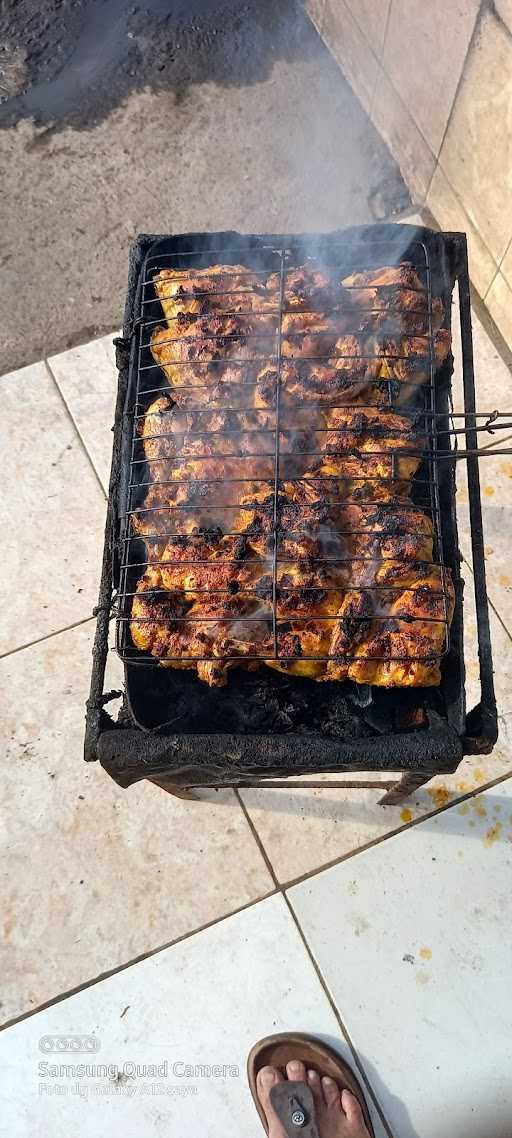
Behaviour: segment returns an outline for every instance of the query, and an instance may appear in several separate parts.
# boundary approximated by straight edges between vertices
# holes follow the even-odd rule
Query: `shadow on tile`
[[[461,800],[455,800],[448,809],[417,819],[423,828],[440,833],[446,832],[450,838],[477,839],[487,850],[496,844],[506,844],[510,846],[512,842],[512,814],[510,810],[510,799],[496,795],[491,798],[484,797],[483,791],[474,797]],[[339,820],[347,820],[348,815],[353,818],[364,813],[365,804],[351,804],[351,811],[346,810],[346,803],[343,804],[343,812],[339,808],[341,804],[331,800],[331,805],[337,808]],[[389,831],[370,837],[383,839],[394,835],[396,832],[390,823]],[[319,805],[318,816],[324,815],[328,803],[324,800]],[[413,836],[415,827],[405,825],[400,828],[400,834],[410,829]],[[397,818],[396,831],[401,824]],[[458,851],[457,856],[462,857],[462,851]],[[359,812],[352,807],[359,805]],[[331,820],[336,820],[334,811]],[[359,851],[354,847],[354,853]]]
[[[364,1070],[365,1075],[382,1112],[385,1118],[393,1117],[395,1132],[400,1135],[406,1135],[410,1138],[421,1138],[412,1125],[409,1113],[405,1102],[391,1091],[381,1078],[377,1069],[372,1062],[365,1057],[364,1053],[355,1048],[360,1067]],[[339,1052],[340,1048],[340,1042],[338,1038],[326,1035],[319,1035],[318,1038],[324,1041]],[[369,1097],[360,1074],[354,1062],[352,1062],[354,1072],[360,1081],[367,1101]],[[376,1014],[378,1014],[378,1009],[376,1005]]]
[[[310,818],[327,819],[334,823],[354,820],[359,824],[366,822],[373,830],[375,825],[375,814],[369,812],[368,800],[344,798],[340,800],[326,797],[322,792],[321,796],[305,795],[302,791],[296,796],[289,792],[280,799],[276,797],[278,790],[265,792],[274,796],[268,806],[268,813],[303,816]],[[437,817],[440,810],[445,806],[460,810],[464,805],[476,802],[489,785],[484,783],[478,790],[478,795],[474,798],[461,801],[462,795],[458,793],[452,801],[446,800],[438,792],[444,788],[434,787],[429,791],[426,787],[426,794],[430,793],[431,803],[426,802],[424,797],[406,800],[403,804],[397,807],[383,807],[379,813],[383,823],[389,824],[389,831],[408,827],[401,815],[405,811],[414,809],[425,812],[414,817],[414,821],[428,821],[429,817]],[[375,801],[372,806],[377,805],[382,792],[375,790]],[[511,771],[503,771],[503,776],[507,776]],[[266,809],[260,805],[258,809]]]

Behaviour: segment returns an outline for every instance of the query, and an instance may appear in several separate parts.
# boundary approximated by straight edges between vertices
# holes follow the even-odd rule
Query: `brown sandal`
[[[310,1036],[300,1033],[284,1033],[266,1037],[254,1045],[248,1057],[247,1066],[248,1079],[252,1097],[266,1133],[268,1129],[265,1113],[258,1097],[256,1081],[258,1073],[264,1066],[274,1066],[285,1074],[286,1064],[292,1060],[302,1061],[306,1067],[316,1070],[320,1076],[328,1076],[334,1079],[341,1090],[347,1089],[358,1099],[369,1134],[374,1138],[374,1131],[364,1096],[358,1081],[351,1069],[335,1051],[326,1044]],[[305,1083],[286,1080],[271,1088],[270,1099],[288,1138],[313,1138],[320,1138],[316,1123],[314,1102],[310,1087]]]

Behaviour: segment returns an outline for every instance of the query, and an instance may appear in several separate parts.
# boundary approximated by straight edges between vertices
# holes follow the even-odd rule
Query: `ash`
[[[225,733],[266,735],[299,734],[343,739],[368,738],[381,734],[423,729],[427,726],[426,708],[434,705],[438,697],[435,689],[388,690],[349,683],[319,683],[304,678],[288,677],[277,672],[245,673],[233,670],[225,688],[210,688],[200,682],[192,672],[130,666],[130,695],[133,714],[141,726],[164,734]]]

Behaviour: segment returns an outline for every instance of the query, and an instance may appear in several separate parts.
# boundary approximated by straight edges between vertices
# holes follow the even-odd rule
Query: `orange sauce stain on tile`
[[[430,960],[432,957],[432,953],[431,949],[425,946],[420,949],[419,953],[420,957],[424,960]]]
[[[467,815],[469,812],[470,807],[468,802],[466,802],[461,804],[458,808],[458,813],[461,815]]]
[[[503,461],[499,463],[499,467],[500,471],[510,478],[512,478],[512,462],[508,461]]]
[[[497,823],[488,830],[484,839],[484,844],[487,848],[491,846],[496,842],[500,835],[502,828],[501,823]]]
[[[411,821],[413,816],[411,810],[407,808],[402,809],[400,816],[403,823],[408,823]]]
[[[494,548],[490,546],[484,546],[484,553],[485,557],[491,556],[494,552]]]
[[[500,574],[498,579],[501,586],[505,588],[512,586],[512,579],[509,575],[505,574]]]
[[[473,802],[473,806],[476,814],[480,817],[487,817],[487,811],[483,803],[482,799],[476,798]]]
[[[485,496],[489,497],[493,496],[495,492],[495,488],[491,486],[484,486],[484,492]]]
[[[485,776],[481,769],[478,767],[474,769],[473,774],[474,781],[478,784],[482,784],[485,780]]]
[[[463,781],[461,781],[456,784],[456,789],[461,792],[464,792],[469,789],[467,783]]]
[[[440,808],[446,805],[450,798],[450,794],[446,786],[442,785],[438,787],[428,789],[428,793],[436,806],[436,807]]]

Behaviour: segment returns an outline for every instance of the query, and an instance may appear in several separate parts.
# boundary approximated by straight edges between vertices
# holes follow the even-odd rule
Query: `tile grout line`
[[[495,268],[495,272],[491,282],[492,284],[498,271],[499,271],[496,260],[480,230],[479,226],[464,202],[458,191],[456,190],[444,169],[439,157],[435,168],[439,168],[460,208],[473,227],[486,252],[492,261]],[[483,297],[473,285],[480,300],[485,304],[485,298],[491,285],[489,285]],[[426,205],[431,211],[431,206],[427,201]],[[442,226],[439,227],[442,232]],[[490,312],[488,314],[491,320]]]
[[[499,612],[496,608],[493,602],[488,595],[488,603],[495,615],[500,624],[510,640],[512,641],[512,633],[507,626],[504,621],[504,620]],[[505,715],[508,713],[504,713]]]
[[[322,40],[325,46],[325,41],[323,41],[322,30],[323,20],[325,12],[325,8],[326,0],[322,0],[321,10],[318,23],[314,18],[311,12],[309,12],[305,2],[302,5],[303,13],[306,19],[310,21],[318,35]]]
[[[463,83],[465,79],[468,65],[480,28],[483,17],[484,5],[480,4],[475,17],[475,21],[457,83],[447,120],[443,133],[436,158],[436,167],[440,162],[440,157],[452,120],[454,112]]]
[[[493,16],[505,32],[509,39],[512,38],[512,32],[505,19],[501,15],[496,6],[495,0],[483,0],[483,4],[488,7]]]
[[[58,629],[32,641],[24,644],[0,654],[0,660],[6,659],[12,655],[53,638],[73,629],[77,628],[95,619],[94,614],[91,615],[83,619],[63,628]]]
[[[235,916],[255,906],[261,902],[277,894],[279,890],[273,889],[203,924],[198,927],[133,958],[101,973],[68,990],[53,997],[34,1008],[10,1019],[0,1025],[0,1033],[9,1029],[80,993],[161,953],[215,926],[225,920]]]
[[[411,120],[415,128],[418,132],[423,142],[429,151],[436,164],[438,162],[430,144],[423,133],[422,129],[418,125],[412,113],[390,77],[382,67],[382,72],[392,88],[394,93],[408,116]],[[418,209],[421,210],[422,206],[426,204],[425,200],[424,202],[418,203]]]
[[[489,606],[492,610],[509,639],[512,641],[512,632],[509,630],[499,612],[491,599],[487,594],[487,601]],[[469,570],[473,579],[474,577],[472,566],[466,557],[462,554],[462,559]],[[504,713],[504,715],[511,714],[509,713]]]
[[[382,43],[380,61],[383,70],[384,70],[383,63],[388,33],[391,20],[391,16],[394,0],[389,0],[388,10],[385,25]]]
[[[365,112],[372,123],[374,118],[372,118],[379,75],[379,71],[383,71],[382,62],[385,38],[389,21],[389,13],[391,6],[391,0],[388,11],[382,44],[378,55],[370,42],[366,34],[364,29],[360,24],[355,14],[348,6],[345,0],[342,0],[346,15],[351,19],[362,37],[366,46],[373,57],[377,66],[374,79],[374,83],[369,102],[369,111]],[[331,55],[335,58],[331,49],[324,40],[327,48]],[[360,101],[359,97],[355,91],[351,84],[350,85],[356,98]],[[344,74],[340,64],[338,63],[339,70]]]
[[[508,242],[504,252],[498,263],[498,271],[502,272],[501,271],[502,265],[507,255],[511,249],[512,245],[512,236]]]
[[[430,152],[436,164],[437,161],[431,147],[406,104],[383,66],[383,62],[385,46],[391,15],[393,0],[390,0],[383,40],[379,58],[356,17],[347,6],[344,0],[342,0],[345,10],[356,26],[363,38],[366,46],[376,62],[378,68],[390,85],[398,100],[420,135],[422,140]],[[344,74],[342,68],[323,34],[323,22],[321,22],[322,31],[314,24],[326,47],[342,74]],[[369,112],[365,112],[370,120],[374,125],[373,113],[378,81],[378,72],[375,78],[375,85],[370,104]],[[426,203],[427,191],[421,203],[412,202],[419,210]],[[347,80],[356,98],[360,98]],[[391,154],[391,148],[385,143]],[[409,193],[411,189],[407,186]]]
[[[504,437],[501,437],[492,441],[481,447],[482,450],[492,450],[492,448],[498,447],[512,439],[512,434],[509,434]]]
[[[342,1036],[348,1045],[355,1063],[370,1095],[384,1127],[389,1138],[394,1138],[366,1075],[361,1065],[356,1051],[353,1045],[319,967],[306,939],[305,935],[286,893],[286,886],[279,883],[265,847],[241,797],[237,788],[235,794],[252,834],[276,886],[276,892],[282,896],[299,935],[301,941],[338,1024]],[[312,871],[308,876],[314,876],[316,871]]]
[[[495,267],[494,273],[482,299],[485,303],[489,295],[489,293],[496,280],[497,277],[500,272],[500,267],[492,257]],[[489,252],[487,245],[484,242],[486,250]],[[479,234],[480,238],[482,236]]]
[[[429,819],[454,807],[460,803],[481,794],[512,777],[512,770],[505,774],[456,799],[442,807],[407,824],[398,830],[382,836],[371,843],[324,865],[315,868],[301,877],[282,884],[278,883],[272,866],[243,801],[238,799],[242,810],[276,887],[256,898],[170,941],[160,945],[90,979],[77,986],[55,996],[34,1008],[0,1024],[0,1033],[50,1008],[79,993],[104,981],[174,946],[183,942],[237,914],[253,907],[273,896],[282,895],[288,906],[287,889],[321,873],[337,864],[370,848]],[[235,797],[238,797],[238,788],[234,788]]]
[[[436,808],[386,833],[380,835],[366,843],[310,870],[299,876],[280,883],[270,865],[272,876],[277,882],[279,891],[283,892],[307,880],[381,844],[449,810],[463,802],[479,795],[507,780],[512,778],[512,767],[501,775],[464,793],[460,793],[444,805]],[[262,846],[258,835],[256,839],[268,863],[268,858]],[[250,827],[255,831],[253,822],[247,814]],[[246,807],[241,800],[242,809],[246,812]],[[325,789],[329,790],[329,783],[325,783]],[[304,790],[309,786],[305,782]]]
[[[433,183],[435,175],[439,167],[439,156],[435,157],[434,166],[431,176],[428,182],[424,200],[422,204],[424,208],[430,209],[428,204],[428,200]]]
[[[96,480],[100,488],[103,498],[107,501],[108,497],[94,464],[81,433],[79,429],[52,369],[48,359],[44,359],[44,363],[61,401],[68,418],[72,425],[81,445],[82,449],[85,454]]]
[[[389,1138],[394,1138],[377,1096],[372,1087],[365,1070],[359,1059],[357,1050],[352,1042],[351,1038],[329,989],[324,977],[309,945],[299,921],[287,894],[283,890],[283,896],[289,912],[305,950],[311,962],[323,991],[339,1026],[340,1032],[350,1050],[355,1065],[379,1116],[382,1124]]]
[[[263,859],[277,891],[282,892],[283,888],[278,880],[271,862],[264,845],[257,830],[241,797],[240,792],[241,787],[233,787],[234,795],[245,818],[247,824]]]

